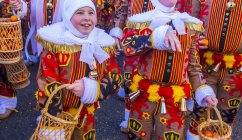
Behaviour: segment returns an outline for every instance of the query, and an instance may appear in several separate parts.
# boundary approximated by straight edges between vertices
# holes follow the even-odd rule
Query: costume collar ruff
[[[115,42],[113,38],[104,32],[105,31],[97,28],[94,28],[93,30],[87,37],[83,38],[79,38],[75,36],[70,32],[67,29],[62,22],[47,26],[46,26],[37,31],[38,34],[36,38],[36,41],[44,44],[42,44],[44,48],[48,48],[48,50],[58,54],[60,50],[63,53],[71,53],[76,52],[82,50],[80,61],[83,61],[89,64],[91,64],[93,59],[93,54],[97,59],[100,63],[101,63],[108,58],[111,50],[114,48],[109,46],[113,46]]]
[[[175,26],[178,31],[179,34],[185,34],[185,23],[187,26],[187,23],[193,24],[193,27],[195,23],[196,24],[201,27],[203,22],[196,18],[191,16],[184,12],[185,13],[181,13],[177,11],[174,13],[165,13],[160,10],[161,9],[156,8],[155,9],[144,13],[134,15],[128,18],[128,25],[136,26],[135,22],[136,23],[139,23],[139,26],[143,26],[143,22],[144,24],[149,26],[149,28],[153,30],[160,26],[164,25],[169,22],[172,21],[174,26]]]

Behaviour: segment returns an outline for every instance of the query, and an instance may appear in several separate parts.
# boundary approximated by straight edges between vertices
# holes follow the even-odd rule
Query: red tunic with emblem
[[[38,73],[37,78],[37,83],[39,87],[36,96],[38,102],[41,108],[44,108],[48,97],[54,89],[63,84],[73,83],[74,81],[79,80],[85,77],[88,77],[91,70],[88,64],[82,61],[79,61],[81,54],[82,46],[78,45],[68,46],[64,44],[55,44],[44,39],[37,35],[36,40],[38,43],[42,43],[44,49],[41,55],[40,64]],[[100,64],[97,60],[97,66],[96,70],[98,74],[98,78],[96,80],[92,80],[95,84],[85,83],[85,90],[84,94],[89,94],[91,89],[97,89],[97,93],[95,93],[97,96],[95,102],[92,104],[85,104],[80,114],[79,123],[77,124],[72,137],[73,140],[86,139],[95,139],[94,116],[94,110],[100,107],[99,101],[102,101],[108,99],[117,92],[122,81],[121,71],[115,59],[115,46],[104,46],[103,49],[110,57]],[[49,107],[48,112],[54,116],[61,117],[63,111],[69,112],[73,115],[75,115],[79,107],[81,102],[80,98],[70,91],[68,91],[64,88],[55,95]],[[82,126],[81,122],[82,122],[85,115],[87,115],[87,122],[85,126]],[[44,28],[50,27],[54,31],[52,33],[56,31],[51,27],[62,24],[57,23],[53,25],[45,27]],[[50,30],[47,29],[47,35]],[[53,40],[58,38],[54,37]],[[96,37],[100,39],[100,36]]]
[[[120,39],[128,32],[128,27],[127,29],[126,24],[127,14],[129,18],[132,15],[143,13],[154,9],[150,0],[143,0],[142,2],[134,0],[135,1],[126,1],[119,3],[117,3],[121,5],[122,6],[118,6],[118,11],[116,17],[114,21],[114,28],[117,28],[112,30],[111,31],[110,35],[113,36],[114,36]],[[131,102],[128,96],[128,95],[130,91],[128,87],[124,84],[128,79],[129,81],[132,73],[137,67],[139,60],[140,56],[129,58],[124,55],[123,63],[124,65],[123,69],[124,75],[124,81],[123,85],[125,92],[125,98],[124,98],[126,103],[125,116],[125,120],[127,123],[127,117],[129,114]],[[189,1],[183,0],[179,0],[177,3],[176,8],[179,12],[183,12],[187,11],[190,12],[190,8],[192,8],[188,5],[190,4],[190,0]],[[123,122],[119,125],[122,127],[127,128],[126,123]],[[121,29],[123,30],[123,34],[122,35]],[[142,5],[140,6],[136,6],[140,4]],[[116,29],[120,29],[119,31]],[[127,9],[128,7],[128,11]]]
[[[208,50],[200,50],[201,64],[203,67],[203,72],[207,82],[214,90],[218,100],[218,108],[221,113],[222,119],[227,123],[233,126],[238,109],[241,102],[242,92],[242,77],[241,79],[242,53],[242,26],[241,28],[242,22],[241,14],[242,12],[242,0],[234,0],[232,3],[232,0],[192,0],[191,15],[196,17],[202,20],[206,31],[202,33],[208,40]],[[197,128],[200,123],[206,120],[206,108],[199,106],[195,103],[193,114],[193,117],[191,121],[190,134],[193,136],[197,136]],[[215,66],[218,66],[216,71],[213,70]],[[230,1],[232,5],[228,4]],[[215,119],[217,118],[215,115]]]
[[[129,17],[133,15],[143,13],[154,9],[154,8],[150,0],[144,0],[140,3],[140,1],[136,0],[132,0],[134,1],[120,1],[118,8],[118,9],[114,22],[114,28],[122,29],[123,31],[119,35],[118,31],[111,31],[110,35],[116,37],[120,39],[128,32],[128,28],[126,27],[126,23],[127,17]],[[136,68],[139,61],[140,56],[129,58],[126,57],[124,53],[124,60],[123,64],[124,64],[123,70],[124,74],[124,82],[126,82],[126,80],[130,80],[131,74]],[[189,14],[191,6],[189,5],[191,2],[190,0],[186,1],[187,0],[178,0],[176,7],[176,10],[180,12],[185,12],[186,10]],[[126,97],[125,98],[126,106],[126,110],[130,111],[130,100],[127,98],[128,96],[129,91],[125,85],[124,85]],[[143,5],[141,6],[137,7],[137,4],[139,4]]]
[[[171,137],[178,139],[183,139],[184,119],[183,112],[179,110],[181,100],[184,95],[185,100],[189,99],[191,93],[191,89],[195,90],[201,88],[205,83],[198,61],[198,54],[196,46],[196,42],[202,29],[202,25],[193,24],[196,28],[196,30],[190,26],[192,23],[185,23],[186,27],[186,35],[177,35],[182,45],[182,53],[175,52],[163,51],[155,49],[152,38],[154,31],[148,28],[150,24],[150,21],[137,23],[128,21],[126,23],[127,28],[124,36],[121,40],[127,58],[130,58],[140,56],[138,67],[136,72],[132,72],[130,89],[133,91],[142,90],[140,94],[131,104],[128,126],[128,139],[132,140],[141,139],[148,140],[152,138],[153,127],[155,122],[155,130],[158,139],[171,139]],[[131,2],[125,1],[124,2],[116,16],[115,21],[115,26],[121,29],[125,26],[125,22],[124,18],[129,17],[135,14],[143,12],[135,3],[135,0],[131,0]],[[142,1],[141,6],[148,11],[154,8],[149,1]],[[160,113],[161,107],[161,98],[163,96],[166,104],[167,113],[165,114]],[[118,30],[116,32],[112,32],[113,36],[119,37]],[[184,7],[179,4],[177,7]]]

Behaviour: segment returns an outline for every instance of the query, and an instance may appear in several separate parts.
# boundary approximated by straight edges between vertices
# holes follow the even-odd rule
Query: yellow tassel
[[[141,75],[140,77],[137,73],[137,75],[134,75],[133,79],[133,83],[132,81],[130,87],[131,91],[133,91],[133,92],[138,90],[139,85],[138,84],[140,80],[144,79]]]
[[[160,86],[158,85],[153,85],[149,86],[147,93],[148,91],[149,94],[149,98],[148,96],[149,101],[154,102],[158,102],[156,101],[160,100],[161,97],[159,96],[158,91]]]
[[[174,94],[173,92],[174,103],[179,102],[180,102],[180,101],[185,94],[183,90],[185,88],[181,86],[172,85],[174,86],[171,86],[173,90]]]
[[[214,62],[214,60],[212,59],[206,59],[206,63],[209,65],[212,65]]]
[[[138,90],[138,86],[136,85],[132,82],[131,83],[130,87],[129,87],[132,92],[133,90],[133,92]]]
[[[138,75],[137,73],[135,76],[134,74],[133,81],[134,83],[138,84],[139,81],[145,78],[143,78],[143,77]]]
[[[212,57],[214,53],[210,51],[206,51],[208,52],[204,53],[204,57],[210,59],[212,59]]]
[[[232,68],[235,61],[236,62],[235,58],[234,60],[234,55],[228,56],[230,55],[224,55],[223,58],[224,62],[225,60],[226,68]]]
[[[204,52],[204,56],[206,59],[207,57],[206,62],[208,65],[212,65],[214,62],[214,60],[212,58],[213,53],[209,51],[205,53]]]
[[[90,107],[87,107],[88,114],[90,114],[94,115],[95,108],[93,103]]]

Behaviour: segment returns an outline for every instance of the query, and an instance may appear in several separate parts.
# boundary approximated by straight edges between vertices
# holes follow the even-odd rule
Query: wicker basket
[[[14,88],[19,89],[27,87],[29,85],[30,81],[29,82],[30,73],[27,68],[24,62],[22,56],[19,61],[12,64],[5,64],[5,67],[7,71],[8,80],[12,83]]]
[[[7,22],[11,19],[9,18],[0,18],[0,63],[3,64],[9,64],[17,62],[21,59],[21,50],[23,49],[23,45],[21,27],[21,20],[15,21],[17,22]],[[19,19],[19,12],[17,12],[18,18]]]
[[[202,123],[198,126],[198,133],[200,140],[230,140],[231,138],[232,130],[231,126],[222,121],[221,115],[216,107],[214,107],[214,109],[217,115],[219,120],[211,120],[210,117],[210,108],[208,108],[207,112],[208,120]],[[212,133],[216,132],[221,136],[218,138],[213,138],[205,136],[204,133],[206,131],[208,131]]]
[[[76,115],[74,116],[66,112],[63,112],[63,114],[62,119],[51,115],[48,113],[48,109],[50,102],[52,98],[59,90],[68,86],[72,84],[66,84],[57,88],[51,93],[50,97],[49,97],[44,109],[42,111],[42,115],[37,127],[34,133],[30,139],[31,140],[40,140],[38,139],[45,140],[70,140],[75,127],[78,123],[78,118],[80,113],[82,109],[84,104],[82,102],[79,109],[78,110]]]

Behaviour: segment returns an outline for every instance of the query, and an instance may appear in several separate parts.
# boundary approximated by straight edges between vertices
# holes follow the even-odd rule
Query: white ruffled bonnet
[[[72,25],[71,21],[70,21],[75,12],[79,9],[83,7],[89,7],[93,9],[96,15],[96,9],[94,3],[90,0],[66,0],[63,5],[62,17],[63,19],[64,24],[69,31],[76,36],[82,38],[88,36],[81,33]]]

